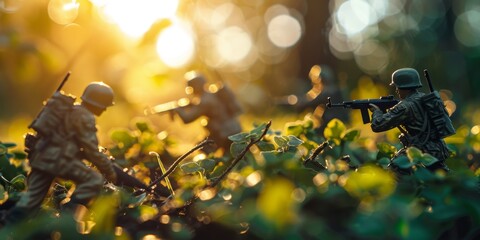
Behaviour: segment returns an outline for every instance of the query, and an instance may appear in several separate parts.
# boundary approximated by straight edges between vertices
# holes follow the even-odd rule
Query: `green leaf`
[[[346,128],[343,122],[338,119],[332,119],[327,125],[327,126],[324,131],[324,135],[327,140],[332,141],[336,144],[340,144],[342,134],[345,132]]]
[[[201,168],[205,169],[206,172],[212,172],[216,165],[216,161],[213,159],[204,159],[197,161],[197,163]]]
[[[439,160],[431,155],[429,154],[423,154],[423,156],[421,157],[419,162],[423,164],[424,166],[428,166],[427,167],[432,165],[438,162]]]
[[[135,124],[138,130],[139,128],[140,132],[151,132],[151,129],[148,123],[144,121],[137,121]]]
[[[246,142],[248,141],[247,136],[251,135],[249,133],[241,132],[242,133],[238,133],[230,136],[227,138],[233,142]]]
[[[350,141],[350,142],[355,140],[360,136],[360,132],[361,131],[357,130],[349,129],[351,130],[347,130],[343,135],[342,140],[345,141]]]
[[[137,139],[127,130],[125,129],[119,129],[111,132],[110,136],[113,141],[119,144],[120,144],[124,145],[121,147],[125,148],[129,148],[135,144]]]
[[[9,142],[5,143],[0,143],[0,145],[2,145],[6,147],[6,148],[10,148],[18,146],[17,145],[17,144]]]
[[[281,148],[285,148],[289,146],[288,144],[289,140],[287,137],[283,136],[274,136],[273,141],[274,139],[274,141],[280,149]]]
[[[413,147],[409,147],[408,149],[407,147],[406,153],[409,159],[410,159],[414,162],[418,162],[422,157],[423,154],[422,153],[418,148]]]
[[[287,136],[288,140],[288,146],[296,147],[302,144],[303,142],[303,141],[295,136],[289,135],[291,136]]]
[[[276,164],[282,160],[279,157],[279,152],[277,151],[263,151],[265,152],[261,152],[261,154],[264,158],[267,166]]]
[[[11,182],[11,188],[17,191],[20,191],[25,190],[26,186],[26,177],[22,174],[15,176],[10,182]]]
[[[385,156],[392,156],[393,158],[393,154],[398,150],[394,146],[390,144],[385,142],[382,142],[377,144],[377,147],[379,151],[379,153],[381,153]]]
[[[251,130],[249,135],[248,137],[255,139],[259,138],[263,133],[264,130],[266,126],[266,123],[263,123],[261,124],[252,130]]]
[[[189,163],[182,164],[180,167],[183,172],[187,174],[191,174],[197,172],[202,172],[202,174],[205,170],[205,169],[201,167],[195,162],[187,162]]]
[[[238,155],[247,147],[248,143],[246,142],[233,142],[230,147],[230,151],[233,157]]]
[[[292,135],[297,136],[301,135],[304,131],[303,122],[294,122],[292,123],[287,123],[286,125],[286,129],[285,134],[288,135]]]
[[[17,150],[18,151],[14,151],[12,152],[13,154],[15,159],[24,160],[27,158],[27,154],[25,152]]]
[[[414,164],[411,159],[410,159],[406,156],[405,155],[401,155],[393,160],[393,163],[400,168],[404,169],[408,169],[412,167]]]
[[[270,151],[275,150],[275,145],[269,142],[267,142],[262,140],[257,143],[256,142],[256,146],[261,150],[259,151]]]

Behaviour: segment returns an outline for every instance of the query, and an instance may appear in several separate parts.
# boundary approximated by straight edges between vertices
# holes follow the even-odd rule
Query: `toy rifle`
[[[348,108],[355,109],[360,109],[362,115],[362,119],[364,124],[371,122],[370,116],[368,111],[371,106],[368,105],[373,104],[377,106],[384,112],[388,109],[396,105],[400,101],[395,99],[392,94],[388,96],[383,96],[378,99],[364,99],[348,101],[344,101],[343,103],[332,103],[330,97],[328,97],[328,103],[326,104],[327,108],[338,107]]]
[[[52,96],[61,91],[61,90],[68,79],[71,73],[72,72],[68,71],[64,78]],[[37,116],[28,127],[29,128],[35,128],[35,124],[36,122],[42,114],[45,109],[45,105],[47,104],[44,104],[44,106]]]
[[[176,109],[178,109],[189,105],[191,101],[187,98],[181,98],[181,99],[164,103],[157,105],[153,107],[149,107],[144,110],[144,114],[146,115],[155,114],[160,114],[170,112]]]

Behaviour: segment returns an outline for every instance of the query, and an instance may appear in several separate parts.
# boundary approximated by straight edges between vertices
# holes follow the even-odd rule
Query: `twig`
[[[216,180],[209,184],[205,186],[200,190],[198,192],[204,191],[205,190],[209,188],[213,188],[218,185],[218,184],[235,166],[245,155],[249,150],[251,146],[252,146],[257,143],[265,136],[269,129],[271,125],[271,121],[269,121],[266,125],[264,130],[261,136],[256,139],[252,139],[247,145],[234,159],[232,163]],[[173,212],[177,211],[177,213],[180,209],[184,209],[188,207],[197,199],[198,199],[198,195],[196,194],[188,200],[182,207],[171,209],[169,209],[165,212],[160,215],[166,214],[170,214]]]
[[[189,155],[195,151],[202,148],[206,145],[209,144],[213,144],[214,142],[213,140],[205,139],[205,140],[201,142],[194,147],[186,153],[179,157],[169,168],[169,169],[158,178],[153,181],[147,188],[149,189],[153,189],[153,187],[166,177],[172,173],[180,162],[186,158]]]
[[[269,121],[266,125],[266,126],[263,132],[260,137],[254,140],[251,140],[248,144],[235,158],[230,166],[214,181],[210,184],[205,187],[205,189],[208,188],[214,187],[226,176],[245,155],[249,150],[251,146],[252,146],[260,141],[266,134],[271,125],[271,121]]]

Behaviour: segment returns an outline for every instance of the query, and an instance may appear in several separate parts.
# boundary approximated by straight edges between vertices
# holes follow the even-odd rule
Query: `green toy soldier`
[[[398,127],[402,133],[399,137],[404,147],[397,152],[395,156],[391,161],[389,167],[396,172],[402,174],[410,173],[398,168],[395,164],[393,160],[399,156],[406,154],[406,147],[415,147],[419,149],[424,153],[428,153],[438,159],[439,161],[426,168],[433,171],[438,169],[449,170],[444,161],[450,156],[450,152],[447,147],[442,134],[434,124],[437,121],[430,121],[433,115],[443,116],[443,104],[441,103],[435,108],[428,108],[429,104],[425,104],[426,99],[431,102],[432,98],[428,98],[435,93],[426,94],[417,90],[422,86],[420,79],[419,74],[415,69],[409,68],[403,68],[395,71],[392,75],[392,81],[390,85],[396,87],[396,91],[401,101],[396,105],[384,113],[375,104],[370,104],[372,112],[372,116],[371,129],[375,132],[382,132]],[[441,101],[439,97],[437,101]]]
[[[214,152],[219,149],[223,150],[224,154],[229,151],[231,142],[228,137],[242,131],[241,125],[237,117],[241,110],[236,100],[231,92],[225,86],[214,93],[205,89],[206,85],[206,80],[204,76],[194,71],[185,73],[185,78],[187,81],[187,86],[186,91],[190,98],[190,104],[186,106],[174,109],[173,112],[177,114],[182,120],[185,123],[190,123],[202,116],[206,116],[208,122],[205,127],[209,134],[208,138],[215,142],[216,147],[208,148],[203,148],[203,151],[208,154]]]
[[[39,209],[53,182],[56,177],[72,181],[77,185],[69,203],[65,204],[66,209],[74,209],[78,204],[87,205],[96,196],[100,193],[104,183],[104,178],[101,174],[85,165],[81,160],[86,159],[95,165],[104,175],[108,181],[115,183],[118,178],[110,159],[103,153],[99,151],[95,116],[100,116],[108,107],[113,105],[114,91],[106,84],[99,82],[91,82],[84,91],[81,104],[71,104],[70,110],[64,114],[63,119],[54,131],[43,129],[51,134],[43,135],[39,132],[38,140],[29,154],[31,170],[28,176],[28,189],[13,209],[6,216],[6,223],[15,223],[25,218],[32,212]]]

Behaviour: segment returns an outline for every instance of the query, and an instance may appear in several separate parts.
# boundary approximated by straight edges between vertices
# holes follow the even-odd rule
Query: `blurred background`
[[[276,109],[272,102],[274,98],[291,94],[302,94],[310,89],[309,70],[315,65],[328,66],[332,71],[332,78],[342,90],[346,99],[361,98],[375,98],[395,92],[389,86],[391,73],[398,68],[413,67],[420,72],[428,68],[435,88],[440,90],[454,122],[473,126],[479,124],[480,112],[476,108],[480,86],[478,67],[480,63],[480,2],[473,0],[432,0],[426,1],[404,0],[389,1],[379,0],[254,0],[35,0],[0,0],[0,141],[21,143],[28,126],[41,109],[43,101],[49,98],[69,70],[72,74],[62,90],[79,98],[89,81],[102,81],[112,86],[116,94],[114,106],[98,119],[100,141],[106,143],[109,130],[116,128],[129,127],[133,119],[146,118],[160,131],[192,143],[198,141],[203,130],[199,124],[186,125],[177,119],[173,121],[167,116],[143,116],[146,107],[185,97],[183,73],[192,70],[202,71],[212,83],[220,81],[230,85],[244,108],[242,124],[249,129],[253,122],[273,119],[273,123],[282,126],[288,120],[302,119],[305,114],[293,113]],[[350,126],[362,126],[359,112],[353,111]],[[429,92],[426,83],[422,91]]]

